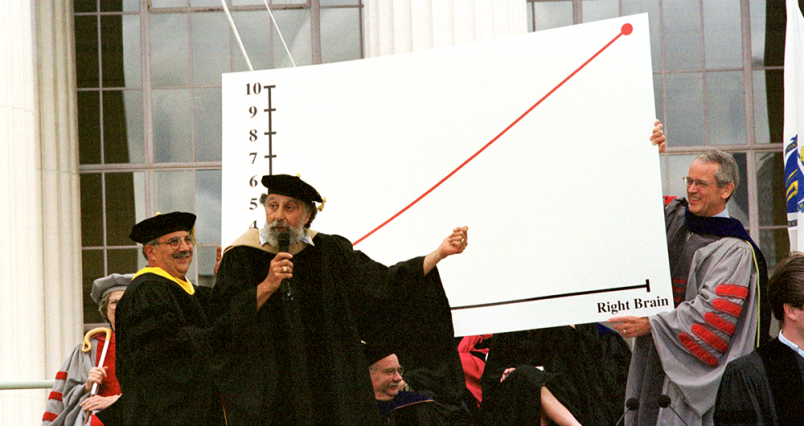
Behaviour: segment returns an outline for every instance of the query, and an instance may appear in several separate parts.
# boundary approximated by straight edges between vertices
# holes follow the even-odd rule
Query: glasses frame
[[[186,243],[190,247],[195,247],[197,240],[195,236],[191,234],[186,235],[188,236],[182,237],[173,237],[163,242],[158,241],[150,245],[156,245],[165,244],[169,246],[174,250],[178,250],[181,246],[182,241]]]
[[[404,376],[405,368],[400,366],[399,368],[390,368],[377,370],[381,373],[385,375],[390,377],[394,377],[397,372],[400,376]]]
[[[688,188],[694,184],[697,187],[701,189],[705,189],[712,184],[701,180],[694,180],[687,176],[685,176],[681,179]]]

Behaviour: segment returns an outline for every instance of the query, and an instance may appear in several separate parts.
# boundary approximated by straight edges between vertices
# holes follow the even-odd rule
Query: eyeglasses
[[[688,187],[693,185],[693,184],[700,189],[704,189],[708,187],[709,183],[699,179],[700,180],[693,180],[692,178],[688,177],[683,177],[682,180],[686,185]]]
[[[390,377],[393,377],[397,372],[400,376],[404,375],[404,367],[399,366],[401,367],[397,368],[390,368],[379,370],[382,373]]]
[[[196,243],[196,239],[194,235],[188,235],[183,238],[179,237],[173,237],[163,242],[156,242],[151,245],[168,244],[172,249],[177,250],[181,246],[181,242],[184,241],[188,246],[192,247]]]

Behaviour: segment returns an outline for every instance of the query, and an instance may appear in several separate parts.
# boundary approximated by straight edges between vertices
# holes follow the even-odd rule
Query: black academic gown
[[[630,349],[619,335],[596,324],[583,324],[573,328],[568,326],[493,335],[491,342],[488,357],[481,381],[483,400],[480,406],[484,425],[518,425],[538,422],[541,414],[540,391],[543,385],[584,425],[613,425],[622,413],[626,380],[630,357]],[[517,367],[501,384],[500,379],[504,370],[510,367]],[[534,367],[543,366],[543,371]]]
[[[405,391],[401,391],[390,401],[377,401],[377,405],[383,419],[383,426],[449,426],[445,416],[441,411],[436,402],[432,398],[422,395]]]
[[[804,382],[804,359],[782,343],[775,339],[758,350],[737,359],[728,364],[721,381],[715,406],[714,421],[716,426],[792,426],[804,424],[804,411],[802,391],[801,387]],[[760,354],[760,350],[788,351],[786,359],[778,361],[783,372],[775,377],[781,380],[781,386],[777,391],[783,400],[781,405],[774,398],[774,393],[769,378],[769,373]],[[786,410],[789,418],[785,419],[780,410]]]
[[[380,422],[361,341],[387,346],[396,351],[419,353],[406,368],[417,368],[416,364],[443,363],[451,351],[459,369],[460,363],[452,340],[453,332],[449,307],[436,269],[423,276],[423,258],[419,257],[388,267],[373,261],[361,252],[353,250],[351,243],[342,237],[317,233],[313,244],[293,256],[294,276],[290,282],[294,293],[293,301],[284,301],[280,293],[273,294],[260,310],[256,311],[256,287],[268,274],[271,261],[275,255],[256,247],[245,245],[232,247],[223,256],[213,293],[217,320],[232,324],[233,330],[216,363],[216,374],[226,402],[229,425],[374,425]],[[256,240],[257,229],[246,233]]]
[[[133,280],[120,300],[116,312],[117,343],[116,354],[116,372],[123,395],[113,406],[126,425],[223,425],[221,398],[214,385],[209,366],[213,338],[202,305],[204,288],[196,287],[196,295],[190,295],[175,282],[153,273],[144,273]]]
[[[448,353],[437,354],[440,364],[439,368],[423,367],[406,371],[403,377],[408,386],[420,396],[431,398],[431,404],[426,404],[426,407],[418,407],[414,410],[395,410],[397,419],[395,424],[400,426],[407,425],[434,425],[469,426],[474,424],[471,412],[463,399],[467,393],[462,366],[455,361],[457,346]],[[403,354],[399,356],[399,360],[402,365],[417,365]],[[426,416],[421,414],[421,409],[426,409]],[[419,418],[418,423],[411,419]],[[457,357],[458,363],[461,358]],[[413,415],[414,411],[419,414]]]

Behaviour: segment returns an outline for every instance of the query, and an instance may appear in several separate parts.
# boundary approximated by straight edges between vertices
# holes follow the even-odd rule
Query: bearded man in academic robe
[[[214,289],[215,320],[223,318],[237,330],[223,346],[216,368],[219,385],[224,394],[230,425],[377,425],[380,419],[361,341],[387,345],[395,352],[405,354],[411,368],[425,367],[438,371],[445,380],[443,398],[460,401],[463,379],[460,362],[454,342],[450,310],[435,264],[446,257],[463,252],[467,244],[467,227],[455,228],[432,253],[387,267],[368,258],[343,237],[312,231],[310,226],[324,200],[313,187],[294,175],[269,175],[261,181],[269,190],[261,199],[267,213],[264,229],[250,229],[224,251]]]

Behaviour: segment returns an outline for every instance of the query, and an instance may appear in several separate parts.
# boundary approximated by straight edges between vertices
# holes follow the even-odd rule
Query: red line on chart
[[[358,244],[389,223],[413,206],[450,178],[461,169],[474,159],[506,133],[559,88],[604,51],[623,35],[630,35],[633,30],[632,24],[626,23],[621,28],[621,32],[557,85],[526,111],[521,115],[490,141],[432,187],[417,198],[401,210],[364,236],[354,242],[353,246]]]

